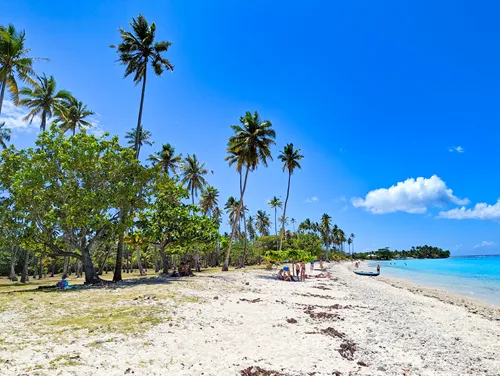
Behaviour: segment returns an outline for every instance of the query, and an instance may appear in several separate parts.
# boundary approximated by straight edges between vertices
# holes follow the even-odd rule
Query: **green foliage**
[[[388,247],[382,248],[374,252],[366,253],[356,253],[352,256],[359,259],[371,259],[386,260],[404,258],[414,258],[418,259],[431,258],[450,258],[450,251],[441,249],[442,248],[425,245],[423,246],[411,247],[411,249],[407,251],[406,250],[398,251],[390,251]]]

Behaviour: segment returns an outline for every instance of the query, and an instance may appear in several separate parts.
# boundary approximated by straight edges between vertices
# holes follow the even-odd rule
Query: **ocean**
[[[391,277],[402,278],[424,286],[443,289],[465,296],[479,299],[500,307],[500,255],[482,256],[454,257],[446,259],[397,260],[393,261],[370,261],[368,266],[375,267],[379,263],[381,267],[381,274]]]

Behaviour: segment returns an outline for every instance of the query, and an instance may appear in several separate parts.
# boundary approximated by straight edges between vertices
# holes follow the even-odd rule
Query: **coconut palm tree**
[[[242,207],[249,172],[255,170],[260,163],[267,167],[267,160],[272,158],[271,151],[271,147],[275,142],[276,133],[272,128],[271,121],[262,121],[257,111],[253,115],[249,112],[240,118],[241,125],[232,125],[231,127],[235,134],[229,138],[227,151],[230,157],[235,159],[230,161],[230,165],[236,163],[236,167],[237,171],[245,167],[245,173],[239,203]],[[223,268],[224,272],[228,270],[229,258],[236,229],[236,223],[238,222],[240,211],[236,211],[238,217],[233,225],[232,231]]]
[[[11,137],[10,135],[11,131],[10,129],[5,126],[5,122],[1,123],[0,124],[0,147],[2,147],[2,149],[6,149],[7,148],[6,141],[10,141]]]
[[[283,217],[285,218],[286,216],[287,205],[289,197],[290,189],[291,176],[296,168],[301,169],[301,164],[298,162],[304,158],[300,153],[301,149],[294,150],[293,144],[290,143],[285,146],[283,150],[278,157],[283,164],[283,172],[288,170],[288,178],[287,193],[284,205]],[[282,227],[280,239],[280,244],[279,249],[281,250],[282,246],[285,224],[286,223],[282,222]]]
[[[149,156],[148,160],[153,162],[154,165],[160,166],[166,175],[169,175],[169,172],[171,172],[175,175],[177,170],[180,166],[182,161],[182,154],[175,155],[175,148],[168,143],[162,145],[162,150],[155,153]]]
[[[268,203],[268,204],[275,212],[275,225],[276,245],[277,250],[278,248],[278,243],[277,224],[277,208],[282,208],[283,203],[282,203],[278,197],[274,196]]]
[[[213,171],[204,167],[206,163],[198,161],[196,154],[190,155],[188,154],[181,167],[182,169],[182,183],[187,185],[188,192],[190,190],[193,206],[195,203],[195,197],[197,197],[199,192],[206,186],[207,182],[204,176]]]
[[[350,236],[347,240],[347,241],[349,248],[349,253],[351,256],[352,257],[351,249],[352,239]]]
[[[232,227],[235,221],[236,217],[236,212],[238,211],[239,207],[239,201],[238,201],[232,196],[230,196],[224,206],[224,208],[229,215],[229,222],[231,227]]]
[[[136,148],[137,146],[136,153],[136,159],[140,158],[139,157],[140,150],[143,145],[148,145],[150,146],[154,143],[150,139],[152,135],[150,131],[144,130],[141,124],[140,129],[138,134],[135,129],[130,129],[132,130],[126,133],[125,137],[128,141],[128,143],[131,147]],[[139,139],[137,140],[137,136]]]
[[[353,252],[354,254],[354,247],[353,243],[355,238],[355,234],[353,233],[350,234],[350,235],[352,246],[352,251],[351,256],[352,254]]]
[[[18,85],[20,81],[36,87],[37,83],[32,77],[36,75],[32,67],[34,61],[47,59],[29,57],[30,49],[25,47],[25,31],[18,32],[11,23],[6,27],[0,25],[0,114],[2,110],[6,87],[8,88],[13,100],[14,104],[18,105],[19,97]]]
[[[57,115],[56,121],[64,132],[71,130],[73,135],[75,135],[77,129],[81,131],[88,127],[92,127],[94,125],[89,121],[85,119],[95,114],[93,111],[87,109],[87,105],[84,105],[82,101],[78,101],[75,97],[71,96],[57,107],[56,113]]]
[[[31,111],[25,116],[23,120],[29,120],[30,124],[31,124],[35,116],[39,115],[41,118],[40,131],[45,131],[46,127],[47,119],[52,117],[55,112],[63,105],[64,101],[69,101],[71,96],[69,92],[65,90],[56,91],[56,82],[52,74],[48,79],[45,73],[42,77],[38,76],[37,77],[38,84],[33,88],[24,87],[19,93],[19,94],[25,97],[19,100],[19,104],[23,106],[28,107]]]
[[[293,231],[294,233],[296,232],[295,227],[296,220],[293,218],[292,217],[290,221],[293,227]]]
[[[169,71],[173,71],[173,65],[162,54],[167,51],[172,42],[165,41],[155,42],[156,30],[156,26],[154,22],[149,25],[147,21],[140,13],[137,18],[133,18],[131,24],[132,32],[126,31],[121,28],[119,29],[122,42],[117,46],[118,60],[121,64],[126,66],[124,76],[125,78],[132,74],[134,75],[133,80],[136,86],[142,81],[142,87],[139,111],[136,131],[137,135],[140,133],[140,127],[142,123],[142,116],[147,76],[147,69],[149,63],[157,76],[161,76],[165,70]],[[134,150],[138,149],[137,143]],[[115,48],[114,44],[110,47]],[[135,141],[138,141],[138,136]]]
[[[318,227],[320,233],[322,238],[323,244],[325,245],[326,251],[326,259],[328,259],[328,257],[331,241],[331,217],[326,213],[324,213],[321,218],[321,221]]]
[[[313,228],[313,224],[309,218],[305,218],[307,219],[305,220],[299,224],[298,229],[299,232],[308,232],[312,230]]]
[[[270,217],[266,212],[262,210],[258,210],[256,216],[256,221],[255,226],[257,230],[261,235],[262,236],[269,236],[269,228],[271,225]]]
[[[255,220],[253,216],[249,216],[248,219],[247,223],[248,227],[248,232],[250,239],[252,242],[254,241],[256,237],[255,224],[254,225]]]
[[[213,210],[218,206],[219,191],[215,187],[211,186],[207,186],[201,193],[200,205],[203,215],[213,215]]]

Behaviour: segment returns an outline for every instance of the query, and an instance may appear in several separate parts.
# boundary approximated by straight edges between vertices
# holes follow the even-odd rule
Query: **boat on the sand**
[[[381,273],[380,272],[366,271],[354,270],[354,273],[358,275],[369,276],[377,276]]]

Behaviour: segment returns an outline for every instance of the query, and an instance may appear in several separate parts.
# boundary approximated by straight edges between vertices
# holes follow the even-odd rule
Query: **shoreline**
[[[436,299],[444,303],[465,308],[470,313],[480,315],[492,321],[500,321],[500,307],[478,298],[468,297],[452,291],[441,288],[437,288],[421,285],[408,279],[384,275],[380,275],[375,278],[393,287],[406,290],[414,294]],[[353,269],[350,261],[343,263],[344,267],[351,272]],[[366,263],[363,261],[362,265],[367,267]]]
[[[500,372],[500,326],[490,317],[472,313],[463,306],[454,305],[390,284],[385,279],[357,276],[348,269],[348,264],[325,264],[326,272],[315,268],[312,277],[303,282],[286,282],[276,280],[276,270],[242,269],[226,273],[216,272],[170,280],[152,278],[148,282],[124,283],[114,288],[90,289],[50,293],[37,291],[20,294],[0,294],[0,331],[4,335],[0,345],[0,375],[34,374],[49,375],[57,371],[64,375],[105,374],[110,376],[128,374],[152,375],[221,376],[263,375],[284,376],[329,376],[333,375],[382,376],[446,376],[469,375],[498,376]],[[275,373],[256,373],[257,368]]]

